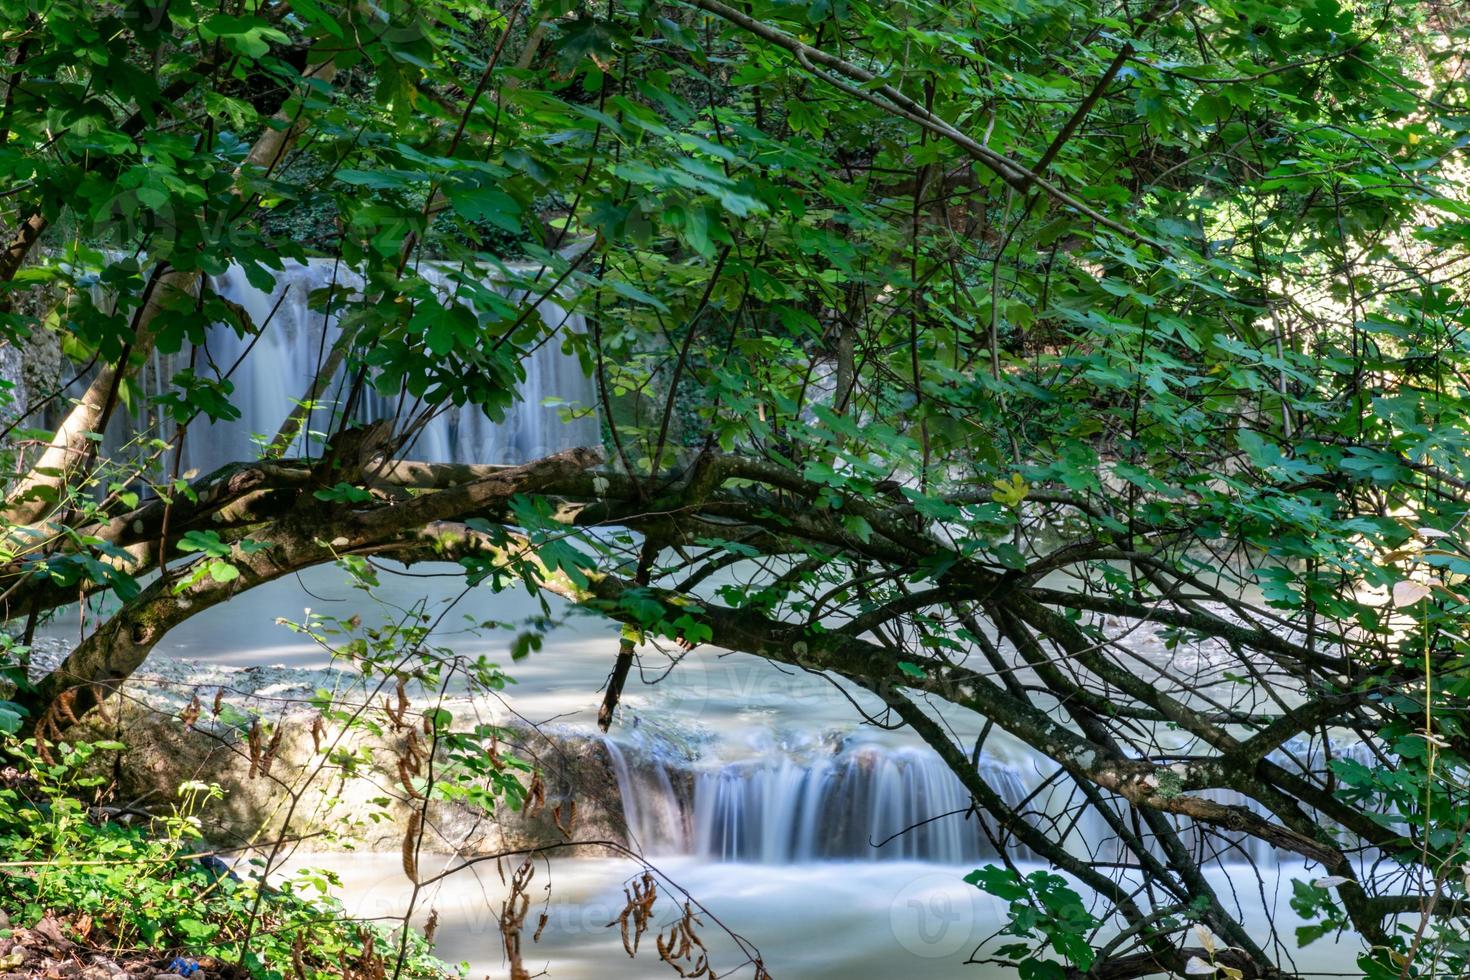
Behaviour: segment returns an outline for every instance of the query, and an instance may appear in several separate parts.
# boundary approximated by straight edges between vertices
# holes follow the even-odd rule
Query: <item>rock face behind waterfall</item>
[[[26,338],[0,343],[0,382],[5,387],[0,399],[0,421],[6,426],[16,421],[27,407],[56,389],[61,384],[62,366],[61,347],[59,335],[51,330],[35,329]],[[10,295],[13,312],[43,318],[50,308],[52,299],[43,287],[37,286]],[[42,423],[44,419],[32,419],[28,421]]]

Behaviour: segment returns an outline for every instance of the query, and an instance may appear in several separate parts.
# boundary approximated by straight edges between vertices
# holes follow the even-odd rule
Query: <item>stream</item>
[[[964,809],[964,793],[936,757],[909,734],[863,727],[849,697],[864,705],[865,694],[810,675],[792,673],[747,655],[699,648],[672,672],[630,677],[624,708],[608,739],[628,821],[642,852],[663,877],[660,925],[676,918],[673,887],[681,888],[710,911],[702,936],[721,975],[744,960],[719,927],[724,926],[759,948],[773,977],[818,980],[855,977],[1000,978],[1014,971],[963,962],[976,947],[993,948],[1007,919],[1004,904],[960,880],[967,871],[996,859],[984,835],[959,812],[882,843],[917,821]],[[539,942],[526,941],[528,970],[570,980],[675,975],[658,961],[648,935],[636,961],[624,954],[614,922],[624,905],[624,886],[642,870],[633,860],[575,857],[539,860],[531,886],[530,933],[544,911],[548,920]],[[154,654],[241,666],[326,667],[327,655],[273,622],[276,616],[299,618],[304,606],[342,616],[373,610],[332,568],[255,590],[184,624]],[[457,648],[496,656],[516,680],[502,715],[594,734],[598,692],[616,648],[617,630],[591,618],[572,615],[531,657],[511,665],[508,636],[460,638]],[[496,917],[507,890],[492,861],[463,868],[418,897],[418,922],[438,910],[438,950],[447,960],[469,962],[472,977],[505,975]],[[324,869],[341,878],[336,892],[351,913],[369,917],[403,915],[412,891],[397,853],[295,853],[287,870]],[[1288,859],[1256,852],[1262,875],[1228,860],[1206,872],[1215,888],[1238,903],[1249,927],[1264,936],[1268,914],[1287,937],[1298,921],[1288,906],[1292,879],[1320,875]],[[1010,799],[1027,795],[1050,768],[1018,744],[997,744],[984,763],[990,784]],[[657,717],[662,727],[699,735],[692,801],[678,798],[664,767],[685,763],[665,757],[666,742],[622,721]],[[386,576],[382,597],[407,603],[431,594],[430,611],[460,595],[452,577]],[[507,620],[539,611],[527,596],[483,592],[460,600],[465,612]],[[1342,973],[1352,961],[1329,937],[1293,955],[1301,972]],[[457,866],[453,858],[424,858],[423,875]],[[1023,849],[1012,853],[1024,872],[1040,868]],[[1101,847],[1102,831],[1091,827],[1078,835]],[[971,716],[959,728],[978,731],[980,720]]]

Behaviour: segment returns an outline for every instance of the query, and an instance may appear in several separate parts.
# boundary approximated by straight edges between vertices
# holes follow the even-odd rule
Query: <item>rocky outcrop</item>
[[[62,381],[63,362],[59,333],[41,327],[54,299],[42,285],[11,294],[10,301],[12,312],[23,317],[33,318],[29,335],[0,342],[0,408],[0,418],[6,426],[12,423],[34,402],[58,390]],[[28,421],[43,428],[49,421],[43,412]]]
[[[21,348],[8,343],[0,344],[0,419],[6,424],[12,422],[23,409],[28,400],[27,387],[23,376],[24,368]]]
[[[549,846],[593,853],[614,851],[628,842],[616,777],[602,739],[584,732],[538,729],[521,722],[499,724],[478,778],[441,749],[429,761],[421,728],[422,711],[429,701],[408,687],[401,705],[394,687],[369,693],[360,676],[341,671],[247,668],[164,660],[150,663],[69,734],[73,739],[122,743],[123,748],[100,751],[89,764],[113,783],[114,795],[126,812],[157,814],[191,802],[179,788],[193,786],[201,827],[210,842],[233,847],[283,838],[304,840],[312,850],[339,848],[398,849],[415,813],[423,810],[421,852],[469,854]],[[435,696],[432,705],[458,719],[452,728],[462,733],[496,716],[496,705],[483,698]],[[516,778],[528,791],[526,806],[512,807],[472,788],[505,778]],[[431,802],[416,797],[432,773]],[[199,785],[218,785],[220,793],[200,791]],[[411,772],[418,751],[419,777]]]
[[[22,344],[20,360],[21,378],[26,400],[21,404],[29,405],[59,388],[63,379],[63,359],[59,334],[52,331],[36,329]]]

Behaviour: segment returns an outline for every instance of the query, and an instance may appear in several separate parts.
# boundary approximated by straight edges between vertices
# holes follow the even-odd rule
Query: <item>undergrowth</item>
[[[209,964],[208,974],[276,980],[318,980],[322,978],[438,980],[463,974],[432,957],[426,938],[412,931],[400,949],[401,932],[378,924],[352,920],[328,893],[332,880],[324,873],[307,874],[262,888],[246,864],[233,869],[205,846],[198,814],[203,804],[221,795],[217,786],[185,783],[167,814],[130,825],[127,815],[86,801],[102,799],[103,777],[82,774],[87,761],[96,751],[122,748],[116,743],[59,744],[39,756],[32,742],[9,741],[2,746],[10,762],[0,775],[0,905],[14,927],[30,927],[50,916],[80,946],[116,957]]]

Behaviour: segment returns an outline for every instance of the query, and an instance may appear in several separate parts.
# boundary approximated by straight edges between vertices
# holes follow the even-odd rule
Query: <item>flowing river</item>
[[[856,977],[985,978],[1012,975],[998,966],[963,963],[975,949],[1000,945],[994,934],[1007,922],[1005,905],[961,880],[967,871],[996,859],[982,832],[964,814],[966,798],[932,753],[907,734],[864,727],[849,697],[870,708],[863,695],[812,675],[792,673],[746,655],[699,648],[670,673],[634,674],[608,744],[629,824],[645,857],[664,876],[661,924],[675,919],[674,885],[710,910],[703,936],[721,973],[744,960],[721,926],[758,947],[774,977],[807,980]],[[633,860],[568,856],[538,862],[531,886],[531,931],[544,911],[548,920],[538,943],[526,942],[526,968],[569,980],[675,975],[657,960],[648,936],[636,961],[625,956],[614,922],[624,905],[624,886],[642,870]],[[374,610],[330,568],[253,591],[178,628],[156,654],[248,667],[325,667],[325,654],[273,622],[277,616],[299,619],[304,605],[339,617]],[[526,720],[594,737],[598,692],[617,646],[617,630],[588,617],[571,616],[531,657],[511,665],[507,637],[461,637],[462,649],[497,657],[517,680],[498,721]],[[506,888],[493,863],[467,866],[417,898],[418,922],[437,909],[439,952],[449,960],[470,962],[472,977],[505,975],[497,919]],[[397,853],[297,853],[290,868],[326,868],[342,878],[338,894],[351,912],[370,917],[402,915],[413,891]],[[1254,855],[1258,868],[1225,863],[1206,872],[1219,893],[1238,902],[1250,927],[1264,936],[1268,918],[1288,937],[1297,922],[1288,905],[1291,880],[1316,874],[1263,851]],[[1031,793],[1052,768],[1014,743],[982,762],[990,784],[1013,801]],[[385,578],[384,597],[406,603],[437,592],[430,613],[460,593],[452,578]],[[483,592],[460,601],[473,616],[512,620],[539,610],[525,597]],[[1300,972],[1341,973],[1351,962],[1328,938],[1295,955]],[[683,731],[699,747],[692,763],[662,735],[649,736],[642,720],[657,718],[661,731]],[[456,858],[424,858],[421,876],[458,865]],[[1077,835],[1096,847],[1106,832],[1091,826]],[[670,777],[680,766],[694,769],[691,787]],[[1025,871],[1037,866],[1024,851],[1012,853]],[[979,729],[979,718],[963,718],[960,731]],[[937,816],[933,822],[903,835],[905,827]]]

